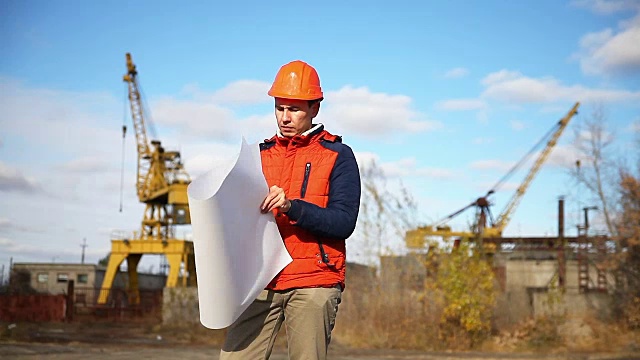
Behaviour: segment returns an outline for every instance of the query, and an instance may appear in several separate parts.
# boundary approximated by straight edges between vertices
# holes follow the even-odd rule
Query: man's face
[[[288,137],[292,137],[300,134],[310,129],[312,125],[312,119],[317,115],[319,108],[319,101],[310,106],[308,100],[297,100],[293,99],[275,98],[275,114],[278,124],[279,129],[283,136]]]

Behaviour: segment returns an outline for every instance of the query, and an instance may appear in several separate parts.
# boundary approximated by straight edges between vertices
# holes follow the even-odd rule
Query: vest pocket
[[[311,167],[311,162],[307,162],[305,166],[304,176],[303,180],[300,194],[300,198],[304,198],[306,193],[307,186],[308,184]]]

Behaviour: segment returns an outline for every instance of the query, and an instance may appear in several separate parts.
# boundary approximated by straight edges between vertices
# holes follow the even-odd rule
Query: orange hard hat
[[[316,70],[310,65],[300,60],[296,60],[282,66],[278,72],[274,81],[268,93],[269,96],[288,99],[309,100],[323,99],[323,94],[321,89],[319,77]]]

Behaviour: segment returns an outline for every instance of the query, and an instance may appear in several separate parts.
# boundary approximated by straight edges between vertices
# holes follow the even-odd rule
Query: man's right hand
[[[267,213],[272,211],[273,209],[280,208],[280,211],[286,213],[291,207],[291,202],[286,196],[284,190],[276,185],[275,185],[270,188],[270,190],[268,194],[263,201],[260,207],[262,213]]]

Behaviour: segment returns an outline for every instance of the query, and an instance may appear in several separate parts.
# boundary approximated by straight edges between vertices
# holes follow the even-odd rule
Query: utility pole
[[[566,243],[564,237],[565,224],[564,211],[564,197],[560,196],[558,203],[558,241],[557,245],[558,253],[558,273],[559,275],[558,280],[559,286],[564,292],[566,283],[566,264],[565,251]]]
[[[86,238],[83,238],[83,242],[80,246],[82,247],[81,264],[84,264],[85,256],[85,249],[88,245],[86,243]]]
[[[598,210],[598,207],[596,206],[592,206],[588,207],[584,207],[583,209],[584,213],[584,226],[585,236],[588,237],[589,225],[589,221],[588,214],[589,210]]]

